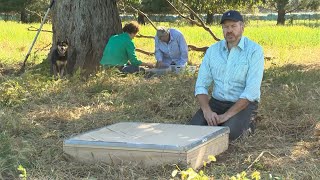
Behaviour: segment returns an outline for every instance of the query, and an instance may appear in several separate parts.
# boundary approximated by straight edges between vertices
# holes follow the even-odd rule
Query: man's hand
[[[160,68],[165,67],[165,64],[161,61],[157,61],[156,66],[156,68]]]
[[[227,121],[229,118],[226,114],[220,114],[222,115],[218,115],[218,124],[221,124]]]
[[[215,126],[219,124],[219,116],[214,112],[210,109],[203,111],[204,117],[206,120],[209,126]]]
[[[146,66],[149,68],[154,68],[155,67],[153,63],[146,63]]]

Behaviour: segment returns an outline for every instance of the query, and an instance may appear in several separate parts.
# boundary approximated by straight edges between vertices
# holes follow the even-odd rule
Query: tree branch
[[[35,26],[31,26],[26,29],[29,31],[38,31],[38,28],[34,27]],[[47,32],[54,33],[52,31],[46,30],[40,30],[43,32]]]
[[[270,152],[268,151],[262,151],[258,157],[248,166],[246,170],[249,170],[254,164],[260,160],[260,158],[265,154],[263,153],[267,153],[276,158],[278,158]]]
[[[291,13],[302,9],[301,4],[298,4],[296,7],[291,9],[292,10],[287,10],[287,13]]]
[[[143,35],[139,33],[140,34],[138,34],[134,37],[139,38],[145,38],[154,39],[154,36],[149,36]]]
[[[210,34],[216,41],[220,41],[220,39],[216,37],[209,27],[205,25],[205,24],[202,20],[190,7],[180,0],[178,0],[181,4],[189,10],[196,18],[199,22],[198,22],[194,20],[189,17],[187,17],[183,15],[182,14],[169,0],[165,0],[170,4],[170,6],[174,8],[174,9],[181,17],[186,19],[194,23],[198,26],[203,28],[210,33]]]
[[[202,47],[198,47],[194,45],[188,45],[188,50],[203,52],[207,52],[205,51],[209,48],[206,46]],[[152,52],[146,51],[138,48],[134,49],[138,52],[142,53],[143,54],[150,55],[148,56],[154,55],[154,52]]]
[[[204,28],[207,31],[213,36],[215,40],[219,41],[221,39],[216,38],[215,36],[209,28],[205,26],[205,25],[202,20],[192,11],[199,21],[200,21],[203,23],[200,23],[190,18],[183,15],[172,3],[167,0],[166,0],[175,10],[181,17],[185,18],[199,26]],[[188,50],[198,51],[203,52],[207,52],[205,51],[209,48],[207,46],[201,47],[197,47],[194,45],[188,45]],[[129,7],[145,17],[147,17],[146,18],[154,28],[156,30],[158,29],[148,17],[146,14],[130,5]],[[148,56],[154,55],[154,52],[150,52],[137,48],[135,50],[143,54],[150,55]],[[154,39],[154,36],[147,36],[139,34],[135,37],[140,38],[145,38]],[[187,6],[186,4],[185,6]]]
[[[42,15],[39,13],[35,11],[32,11],[27,8],[25,10],[33,14],[37,15],[40,19],[41,21],[42,19]]]
[[[192,23],[196,24],[196,25],[201,27],[201,24],[198,22],[194,20],[189,17],[183,15],[170,1],[166,0],[170,5],[179,15],[181,17],[188,20]]]
[[[209,47],[206,46],[202,47],[197,47],[193,45],[188,45],[188,47],[190,50],[197,51],[206,52],[206,51]]]
[[[154,28],[156,31],[157,29],[157,28],[154,24],[149,18],[148,16],[147,18],[147,15],[141,11],[137,9],[130,5],[129,7],[130,7],[134,10],[138,12],[138,14],[140,14],[144,16],[150,23]]]
[[[134,49],[138,52],[142,53],[143,54],[150,55],[148,56],[154,55],[154,52],[149,52],[138,48]]]

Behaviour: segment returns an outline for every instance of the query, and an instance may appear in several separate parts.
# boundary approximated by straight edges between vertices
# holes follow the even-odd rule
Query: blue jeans
[[[253,133],[255,126],[254,128],[254,123],[253,121],[257,113],[258,103],[256,102],[250,102],[250,104],[244,109],[235,115],[225,122],[219,125],[220,126],[228,126],[230,129],[229,139],[234,140],[241,136],[243,133],[248,131],[252,133]],[[235,104],[234,102],[222,101],[217,100],[213,98],[211,98],[209,102],[209,105],[212,111],[217,113],[219,115],[225,113],[231,106]],[[191,125],[208,125],[207,122],[204,117],[203,111],[200,108],[193,117],[190,122]]]

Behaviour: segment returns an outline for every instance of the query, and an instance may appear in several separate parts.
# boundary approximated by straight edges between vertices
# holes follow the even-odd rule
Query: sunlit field
[[[116,165],[101,163],[90,164],[79,162],[63,153],[63,140],[73,135],[115,123],[132,121],[187,124],[199,107],[193,95],[194,87],[197,74],[184,73],[180,75],[170,74],[166,76],[147,79],[142,75],[131,75],[123,76],[112,70],[100,71],[87,78],[82,78],[76,73],[72,77],[56,80],[49,75],[49,63],[45,60],[50,48],[52,34],[42,31],[28,60],[26,72],[22,74],[17,73],[32,42],[36,32],[26,30],[31,26],[38,28],[39,24],[24,24],[0,21],[0,179],[19,179],[18,165],[22,165],[26,169],[28,179],[106,179],[115,180],[170,179],[172,171],[177,168],[173,165],[168,165],[142,168],[141,164],[136,163]],[[254,135],[231,143],[228,150],[217,157],[217,161],[202,169],[206,175],[213,176],[217,179],[227,179],[244,171],[250,174],[255,171],[260,172],[262,179],[280,178],[285,179],[318,179],[320,175],[320,106],[320,31],[319,27],[299,25],[289,26],[276,26],[272,23],[261,21],[247,24],[244,35],[262,45],[265,53],[265,70],[262,88],[261,102],[259,106],[257,129]],[[188,44],[199,46],[209,46],[216,41],[202,28],[181,23],[157,23],[156,25],[170,26],[182,30]],[[137,48],[152,52],[154,48],[153,39],[135,38],[134,41]],[[189,51],[190,63],[198,66],[201,62],[204,53]],[[141,35],[156,35],[151,25],[141,26]],[[210,26],[218,38],[223,38],[221,26]],[[150,62],[155,62],[155,57],[137,53],[138,58]],[[51,24],[46,24],[43,29],[51,31]],[[181,166],[182,170],[188,168]]]

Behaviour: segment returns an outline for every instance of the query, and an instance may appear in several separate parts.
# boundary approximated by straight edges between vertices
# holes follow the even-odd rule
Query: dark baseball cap
[[[234,10],[230,10],[226,12],[225,12],[222,16],[220,24],[221,24],[226,20],[232,20],[237,22],[238,21],[242,21],[243,23],[243,18],[241,14],[240,13],[240,12]]]

